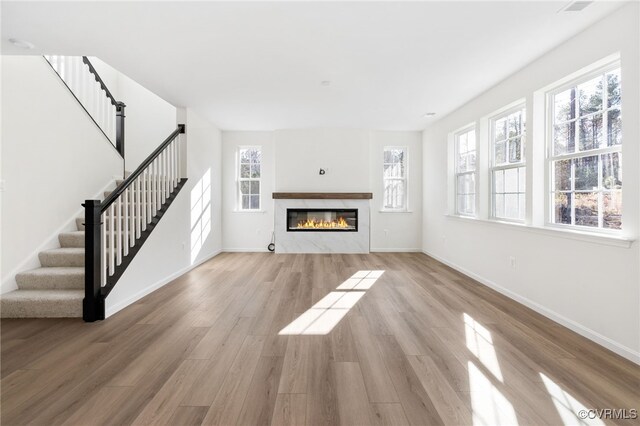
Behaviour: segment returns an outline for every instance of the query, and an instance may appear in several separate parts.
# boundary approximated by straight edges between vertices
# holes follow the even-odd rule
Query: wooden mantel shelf
[[[276,192],[272,193],[272,199],[372,199],[372,193],[311,193],[289,192]]]

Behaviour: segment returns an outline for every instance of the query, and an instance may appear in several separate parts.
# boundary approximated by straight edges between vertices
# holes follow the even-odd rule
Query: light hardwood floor
[[[232,254],[222,254],[103,322],[89,324],[76,320],[1,320],[1,420],[3,425],[34,424],[44,425],[143,424],[195,425],[203,424],[378,425],[498,424],[523,425],[578,423],[579,409],[640,409],[640,368],[423,254],[317,255]],[[384,271],[378,279],[346,280],[361,271]],[[635,421],[607,421],[603,423],[639,424]],[[332,329],[331,320],[347,313]],[[328,334],[299,335],[320,330]],[[346,281],[344,294],[337,287]],[[316,311],[307,310],[322,300]],[[289,335],[279,334],[288,325]]]

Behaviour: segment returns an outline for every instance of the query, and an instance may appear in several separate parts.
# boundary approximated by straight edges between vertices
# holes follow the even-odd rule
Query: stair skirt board
[[[84,296],[85,274],[84,264],[85,258],[85,246],[84,217],[76,217],[75,222],[77,230],[61,232],[57,235],[60,247],[40,251],[38,255],[41,267],[15,274],[15,278],[18,289],[4,294],[0,298],[0,318],[82,318],[82,303]],[[162,206],[167,208],[184,185],[187,179],[183,179],[172,194],[173,198]],[[164,212],[159,210],[159,216],[153,220],[156,224]],[[141,241],[135,245],[137,249],[145,242]],[[111,192],[101,190],[107,195]],[[129,252],[134,254],[137,250],[133,250]],[[156,226],[152,225],[149,231]],[[123,182],[118,179],[117,183]]]

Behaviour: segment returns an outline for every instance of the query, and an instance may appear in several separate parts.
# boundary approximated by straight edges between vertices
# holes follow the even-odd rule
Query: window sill
[[[379,213],[413,213],[413,210],[403,209],[405,210],[397,210],[385,209],[381,209],[380,208]]]
[[[235,209],[231,211],[234,213],[266,213],[266,210],[261,210],[263,209],[257,210],[243,210]]]
[[[516,230],[551,236],[553,237],[570,239],[604,245],[626,248],[630,248],[635,239],[631,237],[619,235],[604,234],[557,228],[552,226],[543,226],[545,227],[527,225],[522,223],[484,219],[473,217],[447,214],[446,217],[458,220],[472,222],[482,223],[500,227],[505,226]]]

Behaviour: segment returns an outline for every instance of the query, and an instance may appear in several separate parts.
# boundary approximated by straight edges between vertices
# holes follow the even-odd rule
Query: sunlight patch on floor
[[[504,382],[503,378],[492,339],[491,332],[464,312],[464,315],[466,344],[468,348],[478,359],[499,381]]]
[[[547,376],[542,373],[539,373],[547,390],[565,426],[572,425],[604,425],[603,421],[597,418],[591,419],[584,419],[577,417],[580,412],[586,413],[588,409],[582,404]]]
[[[472,406],[473,426],[493,426],[502,425],[517,426],[518,422],[514,408],[507,398],[503,395],[472,361],[468,361],[468,367],[470,394]]]
[[[336,288],[343,291],[332,291],[301,315],[280,331],[278,335],[325,335],[331,332],[334,328],[357,302],[364,296],[366,290],[370,289],[378,278],[385,272],[383,271],[358,271]]]

